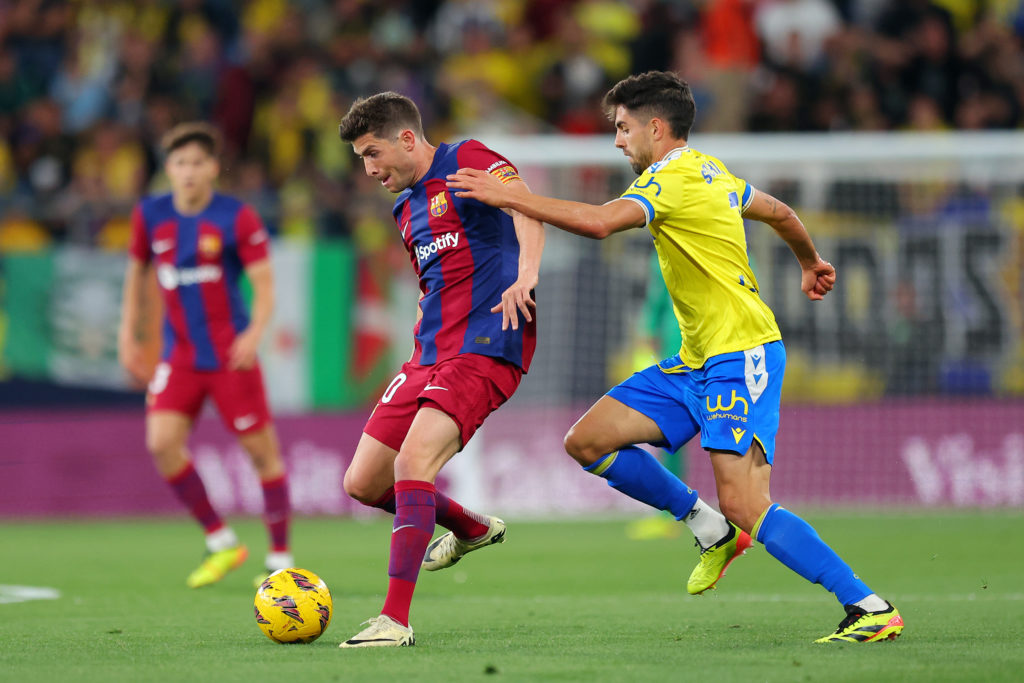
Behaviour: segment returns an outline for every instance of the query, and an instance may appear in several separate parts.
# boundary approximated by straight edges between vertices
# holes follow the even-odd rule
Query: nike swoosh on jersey
[[[174,244],[173,240],[158,240],[153,243],[152,247],[152,251],[156,254],[161,254],[173,248]]]
[[[443,390],[447,391],[448,389],[447,388],[438,386],[432,385],[428,383],[424,388],[423,391],[432,390],[434,389],[439,390]]]
[[[410,221],[406,221],[405,225],[403,226],[401,230],[401,234],[404,238],[408,229],[410,226]]]

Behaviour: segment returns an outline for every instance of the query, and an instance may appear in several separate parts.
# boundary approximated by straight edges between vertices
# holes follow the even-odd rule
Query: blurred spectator
[[[33,88],[26,72],[18,69],[16,58],[12,51],[6,50],[0,44],[0,117],[12,114],[19,110],[21,106],[31,99],[33,94]]]
[[[4,216],[0,222],[0,253],[11,252],[33,251],[45,247],[50,241],[50,237],[46,229],[36,221],[32,219],[24,209],[18,206],[7,208]]]
[[[753,24],[755,2],[751,0],[710,0],[705,5],[700,17],[700,30],[707,73],[706,81],[710,92],[711,106],[702,129],[708,131],[735,131],[741,129],[745,122],[749,106],[750,81],[754,70],[759,63],[761,46]]]
[[[950,0],[384,0],[78,0],[0,0],[0,209],[21,201],[22,213],[57,238],[117,246],[119,221],[138,192],[164,188],[158,140],[176,121],[211,119],[225,136],[225,180],[241,188],[282,236],[352,235],[346,202],[363,191],[350,152],[336,140],[337,120],[354,98],[390,88],[412,97],[420,106],[429,136],[440,138],[547,131],[586,134],[610,131],[598,104],[607,87],[629,72],[673,68],[691,83],[700,111],[700,130],[735,131],[1007,129],[1021,127],[1024,113],[1024,2],[963,3]]]
[[[754,21],[758,35],[764,47],[765,56],[771,64],[803,72],[820,71],[824,66],[826,42],[837,35],[842,27],[840,14],[828,0],[769,0],[760,4],[755,13]]]
[[[97,71],[89,71],[78,49],[68,49],[65,54],[65,58],[50,87],[50,95],[60,106],[63,113],[63,127],[65,131],[74,134],[81,133],[107,114],[110,105],[109,92],[113,74],[107,66],[103,64]]]

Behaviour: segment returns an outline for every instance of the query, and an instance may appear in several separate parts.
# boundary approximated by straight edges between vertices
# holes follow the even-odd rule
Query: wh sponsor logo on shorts
[[[420,262],[425,261],[433,255],[444,249],[457,247],[459,242],[459,233],[449,232],[435,238],[433,241],[425,245],[417,245],[415,248],[417,257]]]
[[[745,399],[737,395],[735,390],[732,390],[729,403],[728,405],[724,405],[723,396],[719,394],[716,398],[716,405],[712,408],[710,396],[706,397],[706,407],[709,413],[714,413],[722,411],[727,412],[733,409],[738,403],[742,403],[743,411],[744,416],[748,414],[748,405]]]
[[[165,290],[173,290],[180,286],[186,286],[204,283],[215,282],[222,278],[222,267],[215,265],[207,265],[191,268],[176,268],[171,265],[165,264],[160,266],[157,271],[157,277],[160,284]]]

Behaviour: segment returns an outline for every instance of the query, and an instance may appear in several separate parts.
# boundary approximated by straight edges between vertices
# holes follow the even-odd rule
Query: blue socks
[[[698,494],[668,470],[651,454],[635,446],[629,446],[604,456],[584,469],[607,480],[610,486],[632,498],[658,509],[670,512],[678,520],[685,518],[698,499]]]
[[[812,583],[818,583],[834,594],[842,605],[854,604],[872,594],[871,590],[857,577],[849,566],[825,543],[808,523],[776,503],[770,506],[753,530],[755,539],[764,544],[768,552],[786,566]]]

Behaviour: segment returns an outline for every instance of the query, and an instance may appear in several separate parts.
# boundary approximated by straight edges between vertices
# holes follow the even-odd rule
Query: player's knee
[[[394,466],[395,480],[411,480],[432,481],[440,468],[437,457],[434,451],[429,449],[404,446],[395,459]]]
[[[146,445],[147,449],[153,457],[159,460],[174,457],[178,455],[182,448],[182,444],[173,435],[157,432],[151,432],[146,435]]]
[[[601,449],[596,448],[592,441],[585,432],[578,429],[577,426],[573,426],[566,435],[563,442],[564,447],[567,453],[582,466],[587,466],[593,464],[605,453],[597,452]]]
[[[370,505],[377,501],[382,494],[372,482],[360,477],[350,469],[346,473],[343,480],[343,487],[346,494],[357,501],[365,505]]]
[[[753,527],[763,508],[763,504],[759,496],[755,499],[736,489],[724,489],[720,488],[718,493],[719,499],[719,508],[725,517],[745,531],[749,532]]]

